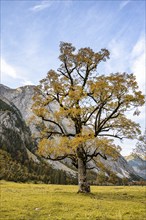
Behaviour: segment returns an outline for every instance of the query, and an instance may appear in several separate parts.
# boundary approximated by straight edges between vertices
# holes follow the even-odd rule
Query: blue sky
[[[145,1],[131,0],[121,1],[117,0],[89,1],[69,0],[59,1],[55,0],[50,1],[20,0],[1,0],[1,83],[13,88],[29,84],[36,84],[45,76],[49,69],[57,69],[59,62],[58,58],[59,54],[59,45],[60,41],[70,42],[77,48],[89,46],[96,51],[106,47],[111,53],[110,58],[106,63],[100,64],[97,72],[107,74],[113,72],[131,72],[135,73],[140,89],[144,92],[145,88],[144,84],[145,80],[145,21],[146,14],[145,7]],[[143,114],[137,119],[144,131],[144,109],[142,109]],[[127,142],[128,148],[122,153],[125,154],[131,150],[131,144]]]

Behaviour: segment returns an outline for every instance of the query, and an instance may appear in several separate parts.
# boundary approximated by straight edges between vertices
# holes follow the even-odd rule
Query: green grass
[[[1,181],[1,212],[0,219],[5,220],[9,219],[10,220],[146,220],[146,209],[145,196],[146,188],[139,186],[118,186],[91,186],[92,194],[87,195],[81,194],[77,194],[77,186],[72,186],[35,184],[21,184],[9,182]]]

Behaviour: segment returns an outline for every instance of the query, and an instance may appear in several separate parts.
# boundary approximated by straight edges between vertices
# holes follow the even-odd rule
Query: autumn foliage
[[[37,87],[34,99],[33,112],[39,117],[38,124],[40,131],[38,153],[46,158],[54,160],[61,160],[67,158],[71,160],[73,165],[78,169],[78,173],[79,191],[84,192],[90,191],[86,178],[86,169],[92,169],[96,163],[95,157],[100,156],[107,160],[108,155],[115,156],[117,155],[118,148],[114,143],[114,139],[119,139],[128,138],[133,139],[140,134],[140,128],[138,124],[128,118],[126,114],[127,111],[133,111],[133,114],[139,114],[138,107],[144,105],[144,97],[138,89],[138,87],[135,76],[133,74],[121,73],[117,73],[106,75],[97,75],[97,68],[101,61],[105,62],[109,57],[109,51],[105,49],[101,49],[98,53],[89,48],[81,48],[77,52],[73,44],[61,42],[60,47],[60,55],[59,57],[61,64],[57,71],[51,70],[48,72],[46,78],[42,79],[39,86]]]

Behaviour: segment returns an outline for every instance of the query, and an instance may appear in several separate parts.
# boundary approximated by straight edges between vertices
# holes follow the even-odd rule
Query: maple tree
[[[45,158],[52,160],[62,160],[68,157],[72,162],[72,163],[78,170],[78,176],[79,192],[90,192],[90,187],[87,182],[86,171],[93,168],[96,162],[95,159],[98,155],[106,160],[109,154],[113,156],[117,153],[117,148],[113,141],[114,139],[133,138],[140,134],[140,128],[138,124],[127,118],[125,113],[130,110],[135,110],[134,114],[138,114],[137,107],[144,105],[144,97],[138,89],[137,83],[134,74],[118,73],[107,75],[98,75],[97,71],[97,67],[101,61],[105,62],[109,57],[109,51],[106,49],[102,49],[98,52],[94,52],[90,47],[82,48],[77,51],[75,47],[70,43],[60,42],[60,55],[59,57],[61,64],[57,71],[50,70],[45,78],[41,80],[34,96],[33,112],[40,118],[40,132],[38,148],[38,153]]]

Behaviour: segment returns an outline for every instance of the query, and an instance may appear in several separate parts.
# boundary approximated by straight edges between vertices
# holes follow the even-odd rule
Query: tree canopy
[[[78,169],[79,175],[79,182],[86,183],[86,169],[91,167],[91,161],[95,159],[98,155],[107,160],[107,155],[116,154],[117,148],[112,140],[117,139],[121,139],[128,138],[132,139],[136,137],[140,134],[140,126],[136,123],[127,117],[127,111],[132,111],[135,115],[139,113],[136,109],[144,104],[144,97],[138,87],[135,76],[133,74],[123,73],[114,73],[107,75],[98,75],[97,68],[101,61],[105,62],[109,58],[110,52],[106,49],[102,49],[98,52],[94,52],[90,47],[82,48],[77,51],[75,47],[70,43],[60,42],[60,55],[59,57],[61,64],[57,71],[51,70],[48,72],[46,77],[40,81],[40,85],[37,87],[34,99],[33,111],[40,119],[39,124],[41,132],[40,131],[38,152],[46,158],[54,160],[61,160],[65,158],[69,158],[72,160],[72,164]],[[84,191],[82,186],[79,191]]]

